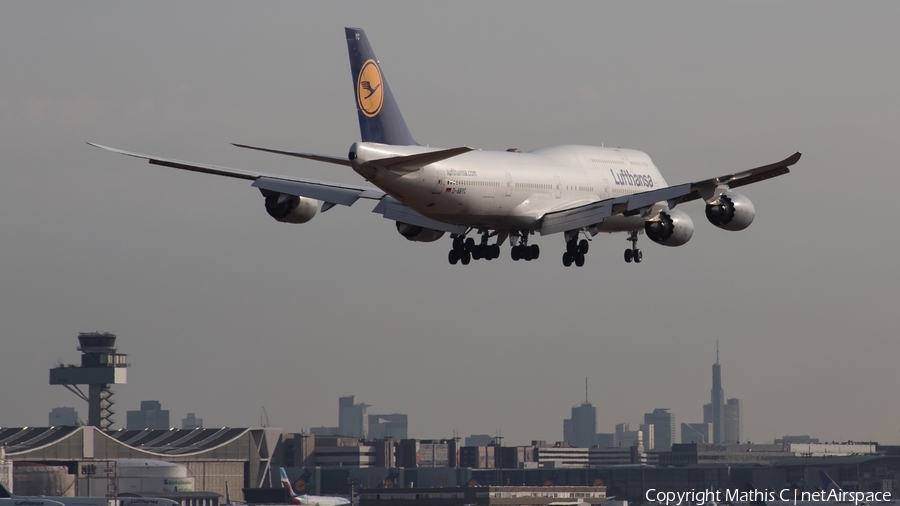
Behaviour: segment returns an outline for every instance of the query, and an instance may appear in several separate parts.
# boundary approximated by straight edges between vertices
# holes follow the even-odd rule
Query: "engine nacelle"
[[[694,227],[693,223],[689,215],[677,209],[663,211],[658,214],[656,218],[645,222],[644,226],[647,236],[653,241],[659,244],[667,246],[679,246],[683,245],[689,241],[693,235]]]
[[[299,224],[308,222],[316,215],[318,208],[318,201],[311,199],[277,193],[273,192],[265,196],[265,206],[267,213],[277,221],[284,223],[288,223]]]
[[[398,232],[408,240],[418,242],[432,242],[441,238],[444,234],[444,232],[419,226],[407,224],[397,221],[396,226]]]
[[[718,200],[706,206],[706,215],[710,223],[722,229],[732,231],[737,231],[745,229],[751,224],[755,216],[755,207],[749,199],[741,194],[729,191],[724,193],[719,196]]]

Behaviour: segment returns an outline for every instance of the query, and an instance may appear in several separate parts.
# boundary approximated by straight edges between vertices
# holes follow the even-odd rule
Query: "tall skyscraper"
[[[717,358],[716,362],[713,366],[711,397],[713,432],[713,443],[722,443],[724,439],[725,411],[724,408],[725,404],[724,391],[722,387],[721,376],[721,367],[719,363],[718,344],[717,340]]]
[[[572,407],[571,414],[571,418],[564,420],[564,435],[565,441],[577,447],[588,448],[592,447],[595,443],[596,429],[596,408],[587,401],[579,406]]]
[[[724,411],[724,416],[725,420],[724,427],[724,443],[738,443],[742,442],[742,423],[741,404],[739,399],[735,398],[727,399]]]
[[[651,413],[644,414],[644,424],[651,424],[654,426],[653,435],[653,446],[647,449],[653,449],[667,451],[671,450],[671,446],[676,442],[676,426],[675,415],[671,413],[668,408],[657,408]],[[645,446],[650,443],[648,440],[648,436],[645,432],[644,437]]]
[[[585,402],[578,406],[573,407],[571,413],[571,418],[564,420],[563,432],[565,441],[577,447],[588,448],[592,447],[595,443],[596,433],[596,408],[588,402],[587,391],[587,379],[586,377],[585,388]]]
[[[369,405],[363,403],[355,404],[355,396],[350,396],[344,396],[339,398],[339,435],[361,438],[368,436],[368,419],[366,411]]]
[[[702,424],[696,423],[681,423],[681,443],[686,444],[692,443],[705,444],[710,442],[710,437],[712,434],[712,424],[707,422]]]

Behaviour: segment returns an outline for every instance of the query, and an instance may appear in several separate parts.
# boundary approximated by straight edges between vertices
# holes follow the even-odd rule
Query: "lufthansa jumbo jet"
[[[574,145],[551,146],[528,151],[483,151],[464,146],[445,149],[422,146],[412,137],[363,29],[345,28],[362,141],[353,143],[346,158],[236,144],[241,147],[350,167],[373,186],[357,186],[194,163],[130,152],[90,143],[110,151],[147,160],[152,164],[248,180],[264,195],[266,212],[278,222],[300,224],[337,205],[349,206],[362,199],[379,201],[372,211],[396,222],[397,231],[409,241],[432,242],[449,233],[453,243],[448,255],[449,263],[468,265],[471,260],[499,258],[502,245],[508,242],[512,259],[529,261],[540,257],[539,245],[529,242],[530,236],[561,233],[566,243],[562,264],[583,266],[591,238],[602,232],[627,232],[631,247],[624,251],[625,262],[642,262],[642,251],[637,246],[638,235],[644,232],[651,241],[666,246],[680,246],[690,241],[694,228],[691,218],[676,206],[699,198],[706,202],[706,217],[714,226],[731,231],[743,230],[752,223],[756,211],[750,200],[733,189],[787,173],[802,155],[798,152],[780,162],[670,187],[648,155],[638,150]]]

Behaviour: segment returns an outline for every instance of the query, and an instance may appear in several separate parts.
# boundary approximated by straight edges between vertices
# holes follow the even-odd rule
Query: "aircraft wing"
[[[123,150],[88,142],[88,144],[105,150],[129,156],[148,160],[150,164],[253,181],[251,186],[264,190],[314,199],[323,202],[322,211],[326,211],[335,205],[351,206],[360,198],[380,201],[372,211],[387,219],[455,234],[465,234],[468,229],[464,226],[450,224],[427,218],[391,197],[381,190],[373,187],[342,184],[296,177],[263,173],[157,157]],[[315,160],[344,164],[338,158],[304,153],[295,153],[256,148],[250,148],[295,155]],[[462,153],[471,149],[467,147]]]
[[[785,174],[789,172],[789,167],[796,164],[802,153],[798,152],[782,161],[747,170],[690,183],[647,191],[586,204],[572,208],[555,211],[545,214],[543,218],[540,233],[545,235],[579,229],[601,223],[606,219],[617,214],[634,215],[658,202],[667,201],[670,208],[674,208],[677,204],[702,198],[709,199],[717,197],[716,190],[721,187],[735,188]]]
[[[323,212],[337,204],[349,206],[361,198],[376,200],[381,200],[386,194],[378,188],[336,183],[296,177],[264,173],[157,157],[118,149],[89,142],[88,144],[105,150],[129,156],[148,160],[150,164],[253,181],[252,187],[323,201]],[[309,155],[321,158],[333,158],[319,155]]]

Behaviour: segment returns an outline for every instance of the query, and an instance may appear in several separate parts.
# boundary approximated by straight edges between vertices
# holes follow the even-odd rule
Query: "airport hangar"
[[[0,444],[5,450],[6,459],[16,464],[28,462],[68,468],[69,473],[82,478],[83,465],[94,464],[98,470],[106,467],[105,462],[120,459],[157,459],[182,464],[195,481],[194,489],[225,495],[226,480],[230,483],[231,500],[243,500],[242,488],[263,488],[279,482],[276,469],[274,477],[272,458],[279,453],[283,430],[278,428],[158,429],[102,431],[94,426],[63,426],[59,427],[40,427],[0,428]]]

